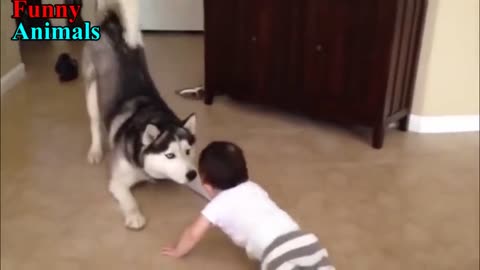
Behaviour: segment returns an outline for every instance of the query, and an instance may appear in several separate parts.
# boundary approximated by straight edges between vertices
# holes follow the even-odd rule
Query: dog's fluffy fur
[[[118,202],[125,218],[125,225],[132,229],[140,229],[147,223],[130,190],[133,185],[143,180],[171,179],[177,183],[184,184],[197,178],[197,173],[193,162],[196,118],[194,114],[181,121],[160,96],[149,73],[144,52],[142,37],[138,21],[138,0],[98,0],[97,7],[99,16],[98,21],[102,30],[102,37],[99,41],[86,43],[83,55],[83,73],[86,83],[86,91],[87,109],[90,120],[91,144],[88,154],[88,162],[99,163],[103,157],[102,142],[102,131],[106,131],[110,148],[112,152],[111,176],[109,189]]]

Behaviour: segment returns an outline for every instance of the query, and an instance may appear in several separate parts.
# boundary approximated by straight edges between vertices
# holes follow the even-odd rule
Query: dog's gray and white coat
[[[102,134],[106,131],[110,148],[112,152],[111,177],[108,188],[119,204],[125,218],[125,226],[134,229],[140,229],[145,225],[146,220],[130,190],[137,182],[158,179],[171,179],[177,183],[184,184],[197,178],[197,172],[193,164],[196,118],[194,114],[181,121],[161,97],[150,76],[146,61],[141,33],[138,21],[138,1],[130,0],[98,0],[97,5],[99,21],[102,32],[101,40],[86,43],[83,54],[83,73],[86,83],[86,93],[87,109],[90,120],[91,144],[87,158],[90,163],[99,163],[103,157]]]

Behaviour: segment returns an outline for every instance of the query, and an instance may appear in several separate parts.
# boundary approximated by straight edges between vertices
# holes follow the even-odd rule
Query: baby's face
[[[207,194],[210,198],[214,198],[218,193],[216,189],[211,186],[208,182],[204,181],[205,178],[203,174],[201,173],[200,172],[200,177],[202,185],[205,190]]]

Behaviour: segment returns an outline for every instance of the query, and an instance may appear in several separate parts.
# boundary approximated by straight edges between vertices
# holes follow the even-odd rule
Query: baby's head
[[[199,161],[199,170],[202,183],[210,196],[214,196],[217,192],[232,188],[248,180],[248,171],[242,149],[233,143],[220,141],[211,142],[200,154]]]

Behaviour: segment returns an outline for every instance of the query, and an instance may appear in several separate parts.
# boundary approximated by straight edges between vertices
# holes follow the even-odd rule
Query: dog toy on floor
[[[203,99],[204,95],[204,88],[202,87],[196,87],[194,88],[189,88],[175,91],[176,93],[182,97],[190,99],[198,100]]]
[[[78,65],[77,61],[70,56],[70,55],[66,53],[62,53],[58,58],[58,59],[55,66],[55,70],[58,75],[61,82],[65,82],[73,80],[77,78],[78,76]]]

